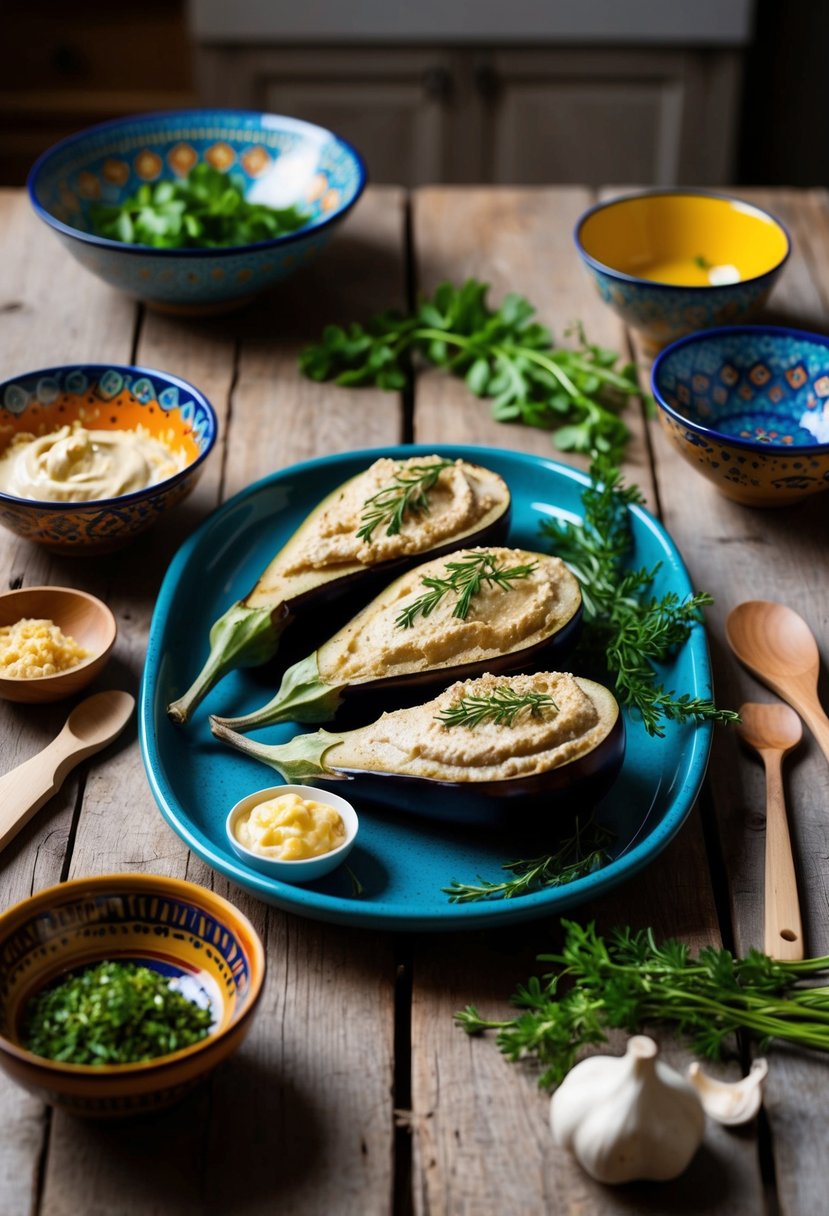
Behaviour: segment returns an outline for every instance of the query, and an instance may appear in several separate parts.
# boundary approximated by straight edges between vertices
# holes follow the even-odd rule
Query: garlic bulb
[[[640,1035],[629,1039],[624,1057],[594,1056],[575,1065],[551,1099],[551,1126],[555,1142],[571,1151],[585,1170],[599,1182],[617,1184],[639,1179],[664,1180],[676,1177],[687,1167],[704,1137],[705,1114],[697,1093],[689,1083],[674,1070],[656,1058],[659,1050],[652,1039]]]
[[[765,1058],[755,1060],[748,1075],[737,1082],[723,1082],[704,1073],[698,1063],[692,1063],[688,1069],[688,1079],[698,1094],[707,1115],[723,1125],[734,1126],[748,1122],[757,1114],[762,1104],[764,1083],[769,1070]]]

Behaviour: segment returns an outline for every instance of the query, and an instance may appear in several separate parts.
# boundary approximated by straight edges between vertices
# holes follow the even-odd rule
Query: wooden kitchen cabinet
[[[204,103],[236,105],[290,114],[330,127],[354,143],[366,159],[372,180],[413,186],[433,182],[558,183],[615,181],[659,184],[728,181],[732,175],[742,52],[735,48],[540,48],[258,47],[201,44],[196,53],[198,85]]]

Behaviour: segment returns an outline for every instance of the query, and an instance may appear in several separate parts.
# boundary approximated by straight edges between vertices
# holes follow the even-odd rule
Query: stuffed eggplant
[[[581,616],[580,584],[559,558],[524,550],[503,548],[472,548],[421,564],[395,581],[320,648],[285,671],[279,691],[262,709],[238,718],[215,718],[219,723],[242,732],[282,721],[329,722],[345,699],[351,703],[410,687],[445,686],[450,682],[490,672],[506,673],[544,664],[571,644]]]
[[[450,817],[491,821],[530,803],[541,812],[588,804],[600,797],[614,780],[623,762],[625,737],[624,722],[616,700],[603,685],[564,673],[545,672],[501,677],[488,673],[477,679],[455,683],[432,700],[418,706],[386,713],[370,725],[336,735],[323,730],[298,736],[281,746],[255,742],[210,719],[215,736],[277,770],[287,782],[327,783],[348,778],[358,781],[363,796],[408,809]]]
[[[445,460],[436,455],[399,461],[382,457],[362,473],[341,485],[320,503],[276,555],[249,594],[234,605],[212,626],[208,659],[188,691],[168,706],[169,717],[183,723],[212,686],[232,669],[264,663],[276,653],[284,629],[300,607],[340,597],[358,581],[410,567],[425,554],[435,557],[468,544],[498,543],[505,539],[509,524],[510,496],[505,482],[491,470],[460,460]]]

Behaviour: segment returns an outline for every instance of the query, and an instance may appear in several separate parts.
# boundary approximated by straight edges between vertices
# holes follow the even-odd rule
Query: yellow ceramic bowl
[[[79,879],[48,888],[12,907],[0,917],[0,1066],[16,1081],[44,1101],[83,1116],[114,1117],[145,1113],[174,1103],[237,1048],[249,1030],[266,974],[263,945],[249,921],[230,902],[190,882],[137,873]],[[32,995],[64,974],[105,959],[137,962],[174,977],[184,977],[213,1010],[214,1027],[205,1039],[189,1047],[147,1062],[125,1065],[85,1066],[60,1063],[33,1054],[21,1044],[20,1029],[25,1005]]]
[[[696,191],[654,191],[619,198],[593,208],[580,217],[574,239],[603,299],[633,328],[641,332],[650,345],[660,347],[692,331],[741,321],[764,303],[790,253],[790,241],[784,226],[768,212],[735,198]]]

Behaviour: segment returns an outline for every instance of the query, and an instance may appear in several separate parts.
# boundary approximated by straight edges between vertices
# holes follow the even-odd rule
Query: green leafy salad
[[[207,248],[240,246],[264,241],[296,231],[308,222],[309,216],[296,207],[276,208],[246,201],[243,179],[226,175],[208,164],[200,163],[182,180],[167,180],[141,185],[135,194],[116,205],[97,204],[90,209],[90,219],[97,235],[126,243],[146,245],[156,248]]]

